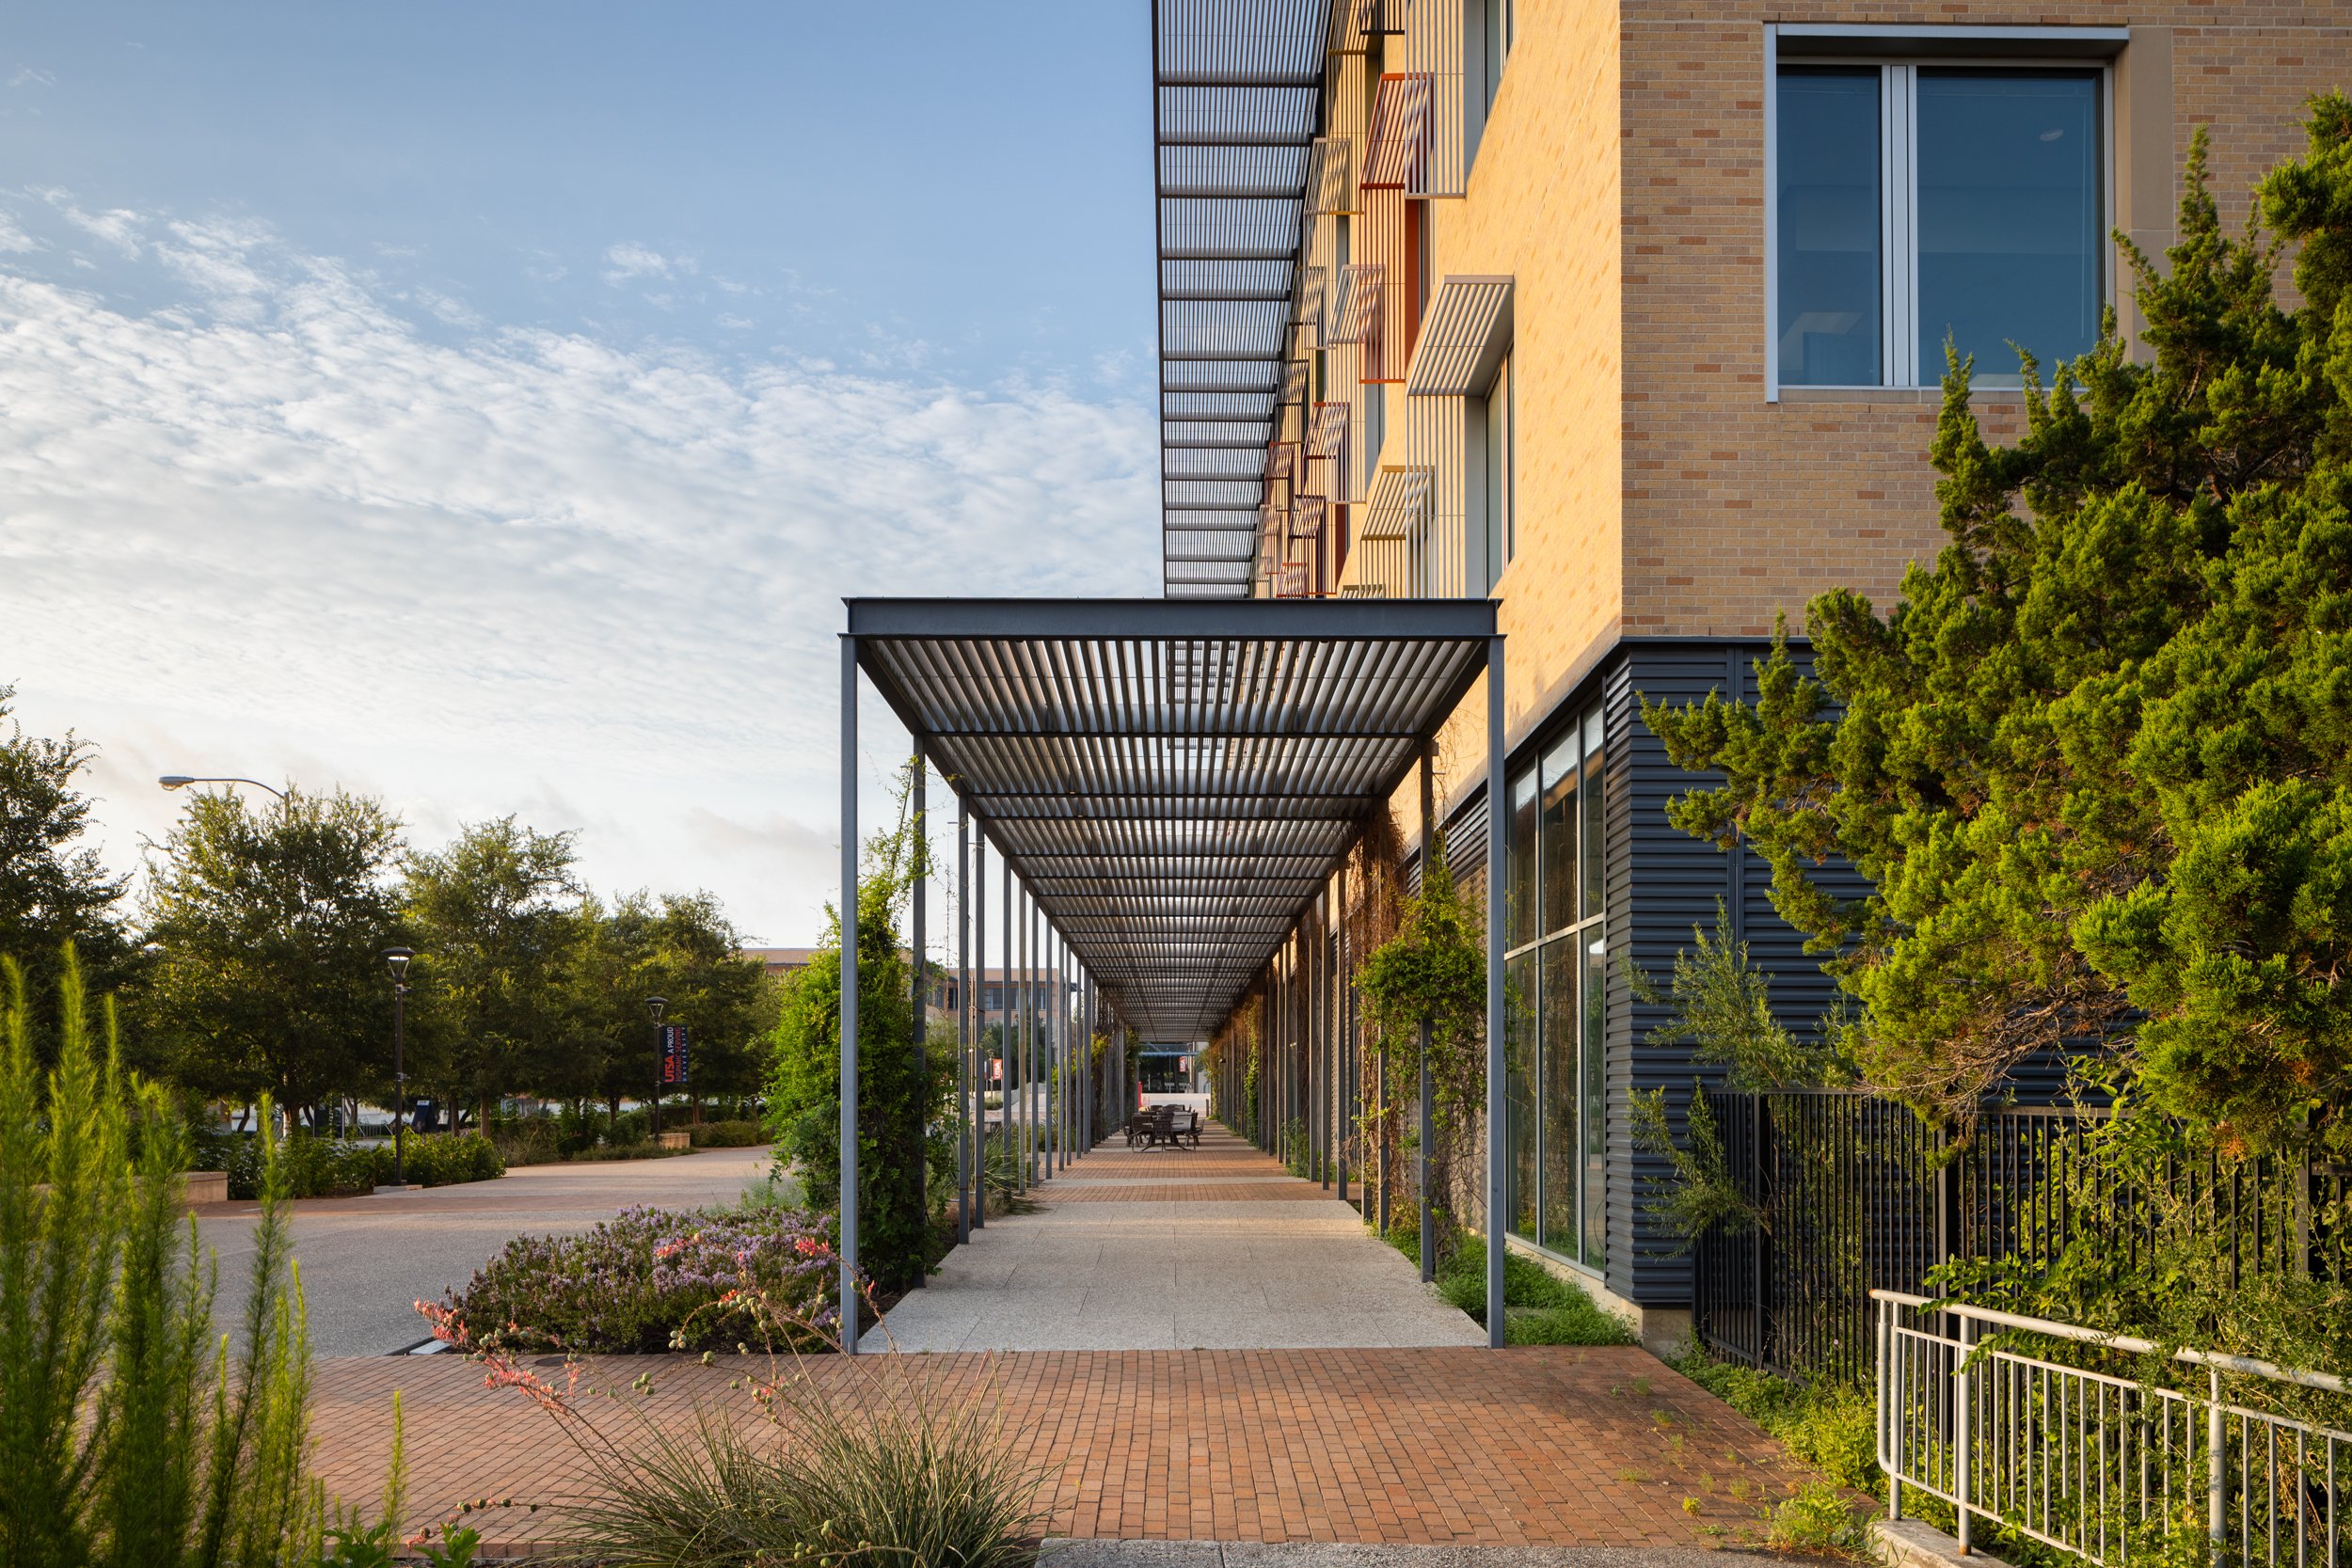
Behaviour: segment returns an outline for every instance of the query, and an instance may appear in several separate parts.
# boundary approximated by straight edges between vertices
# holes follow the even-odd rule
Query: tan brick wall
[[[1947,1],[1875,6],[1696,7],[1628,1],[1624,8],[1625,211],[1623,626],[1627,633],[1730,635],[1768,632],[1776,610],[1801,625],[1804,601],[1831,585],[1852,585],[1883,604],[1892,600],[1906,564],[1943,546],[1925,453],[1936,413],[1932,402],[1875,399],[1764,401],[1762,26],[1763,21],[2169,26],[2174,168],[2197,125],[2211,126],[2215,187],[2233,226],[2243,218],[2247,189],[2260,171],[2301,146],[2300,104],[2311,92],[2352,84],[2352,12],[2340,5],[2075,4],[2058,11]],[[1987,399],[1982,412],[1989,438],[2014,438],[2020,411],[2013,399]],[[2143,230],[2177,199],[2169,192],[2126,193]],[[2159,84],[2134,78],[2140,100]],[[1543,325],[1522,320],[1522,341]]]
[[[2118,97],[2170,135],[2174,173],[2197,126],[2210,126],[2216,190],[2231,226],[2242,221],[2253,178],[2301,145],[2301,103],[2312,91],[2352,87],[2352,6],[2344,1],[2133,4],[2096,0],[2039,8],[1944,0],[1788,5],[1518,0],[1519,34],[1466,198],[1436,203],[1436,272],[1514,275],[1518,554],[1499,587],[1508,648],[1510,738],[1517,741],[1621,635],[1749,635],[1768,632],[1777,610],[1800,626],[1809,597],[1841,584],[1890,604],[1907,564],[1942,547],[1926,453],[1936,412],[1932,393],[1795,394],[1776,405],[1764,399],[1763,22],[2122,26],[2165,29],[2170,44],[2166,81],[2120,59]],[[1484,773],[1484,691],[1459,709],[1441,745],[1441,794],[1452,797]],[[2119,213],[2141,234],[2165,231],[2178,193],[2129,189],[2129,159],[2117,148]],[[1991,393],[1979,406],[1989,439],[2014,439],[2021,412],[2014,394]],[[1393,804],[1410,840],[1418,806],[1410,784]],[[2142,61],[2163,61],[2162,44],[2138,49]]]

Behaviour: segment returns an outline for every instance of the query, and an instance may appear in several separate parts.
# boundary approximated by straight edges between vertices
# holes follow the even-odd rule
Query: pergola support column
[[[1487,865],[1486,890],[1487,1171],[1486,1175],[1487,1323],[1489,1348],[1505,1346],[1505,1004],[1502,962],[1506,867],[1504,851],[1508,823],[1505,787],[1505,675],[1503,638],[1498,635],[1488,639],[1486,669],[1487,785]]]
[[[957,830],[957,879],[955,899],[957,944],[957,1058],[955,1079],[957,1101],[957,1233],[959,1243],[968,1243],[971,1227],[973,1162],[971,1141],[973,1101],[970,1091],[973,996],[970,947],[972,922],[969,875],[972,859],[968,805],[959,792]]]
[[[930,980],[927,943],[928,877],[930,832],[927,815],[928,764],[918,736],[911,757],[911,802],[917,838],[910,903],[912,963],[912,1026],[916,1085],[928,1083],[928,1034]],[[928,1214],[927,1162],[918,1151],[914,1178],[918,1213]],[[926,1148],[928,1137],[928,1109],[918,1102],[914,1112],[917,1151]],[[926,1282],[919,1273],[912,1288],[919,1288]]]
[[[839,1264],[839,1338],[845,1354],[856,1354],[858,1334],[857,1247],[858,1140],[858,1008],[859,982],[857,954],[858,866],[856,765],[858,671],[856,637],[842,639],[840,786],[841,847],[839,1060],[840,1124]]]

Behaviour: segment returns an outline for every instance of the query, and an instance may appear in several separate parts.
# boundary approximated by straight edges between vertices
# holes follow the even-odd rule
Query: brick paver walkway
[[[1038,1191],[1043,1212],[994,1220],[932,1282],[890,1312],[899,1349],[944,1353],[808,1361],[815,1377],[939,1379],[943,1399],[1001,1401],[1005,1430],[1025,1458],[1051,1472],[1045,1534],[1092,1539],[1607,1547],[1724,1545],[1756,1538],[1760,1513],[1803,1475],[1758,1430],[1638,1349],[1483,1348],[1483,1331],[1420,1284],[1415,1270],[1326,1193],[1219,1131],[1199,1151],[1098,1149]],[[356,1502],[376,1495],[388,1456],[391,1392],[403,1390],[414,1523],[484,1497],[560,1506],[589,1472],[558,1421],[516,1390],[485,1387],[481,1368],[445,1355],[322,1361],[317,1381],[321,1466],[330,1490]],[[745,1410],[745,1394],[725,1388],[729,1367],[662,1355],[592,1362],[588,1381],[624,1392],[642,1372],[655,1379],[641,1413],[674,1433],[691,1430],[700,1410]],[[557,1529],[553,1513],[497,1508],[474,1520],[500,1552],[524,1551]],[[593,1401],[615,1433],[637,1430],[612,1404]]]
[[[942,1380],[961,1397],[1001,1398],[1008,1432],[1028,1458],[1053,1471],[1046,1534],[1096,1538],[1613,1546],[1726,1544],[1756,1531],[1760,1510],[1804,1475],[1756,1428],[1638,1349],[1516,1348],[1200,1352],[1062,1352],[894,1358],[894,1368]],[[552,1418],[515,1390],[484,1388],[480,1368],[449,1356],[323,1361],[316,1420],[326,1485],[346,1499],[371,1499],[382,1481],[392,1389],[403,1390],[413,1520],[437,1518],[473,1498],[557,1505],[579,1486],[580,1461]],[[624,1357],[594,1363],[589,1380],[622,1388],[642,1370],[655,1373],[655,1393],[643,1408],[673,1431],[690,1427],[697,1402],[738,1408],[725,1364],[709,1370],[685,1357]],[[553,1518],[516,1509],[493,1511],[475,1521],[502,1551],[546,1538]],[[850,1375],[858,1370],[818,1360],[818,1375]]]

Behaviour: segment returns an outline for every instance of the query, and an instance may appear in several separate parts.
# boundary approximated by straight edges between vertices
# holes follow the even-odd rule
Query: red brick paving
[[[995,1379],[1012,1436],[1031,1458],[1055,1469],[1047,1533],[1084,1537],[1478,1544],[1701,1545],[1756,1526],[1762,1502],[1805,1474],[1756,1428],[1638,1349],[1519,1348],[1202,1352],[1052,1352],[896,1358],[891,1365],[975,1392]],[[515,1390],[484,1388],[480,1368],[448,1356],[322,1361],[317,1381],[321,1470],[331,1492],[355,1500],[372,1498],[382,1482],[392,1389],[404,1390],[413,1520],[436,1519],[472,1497],[558,1503],[583,1472],[554,1420]],[[671,1428],[690,1423],[697,1401],[731,1407],[743,1397],[724,1389],[726,1372],[680,1357],[612,1357],[596,1363],[591,1378],[621,1386],[643,1370],[658,1380],[648,1409]],[[476,1521],[491,1544],[509,1551],[548,1537],[550,1514],[499,1510]],[[839,1362],[818,1360],[818,1375],[851,1375]]]

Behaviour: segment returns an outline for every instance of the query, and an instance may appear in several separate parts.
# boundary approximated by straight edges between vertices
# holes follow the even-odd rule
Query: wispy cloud
[[[611,245],[604,254],[606,265],[603,276],[608,283],[616,285],[632,279],[651,277],[669,278],[694,274],[697,262],[691,257],[666,256],[647,246],[633,242]]]
[[[292,250],[251,225],[167,223],[118,209],[95,219],[151,245],[185,296],[142,316],[80,290],[0,272],[0,679],[19,681],[29,704],[151,759],[289,769],[331,756],[339,778],[385,791],[422,828],[537,801],[589,832],[590,870],[608,885],[709,886],[778,942],[814,934],[832,832],[834,640],[845,593],[1152,593],[1157,585],[1151,412],[1043,385],[956,386],[911,371],[862,372],[787,358],[743,362],[491,324],[453,344],[423,333],[369,272]],[[108,810],[117,853],[169,810],[151,786]]]
[[[56,86],[56,76],[53,71],[27,66],[19,69],[8,78],[6,85],[10,90],[31,87],[47,87]]]

